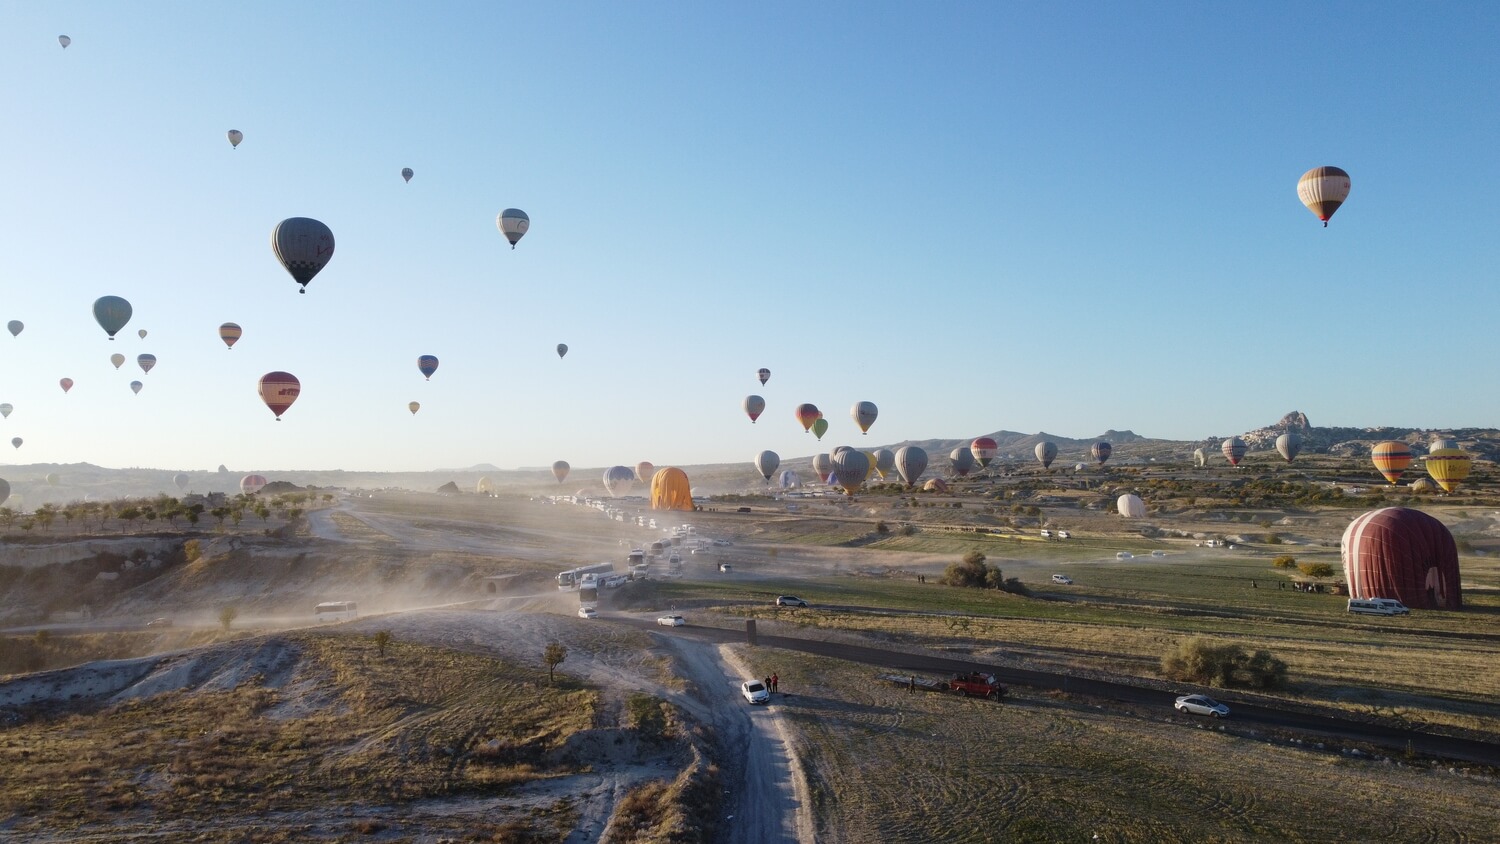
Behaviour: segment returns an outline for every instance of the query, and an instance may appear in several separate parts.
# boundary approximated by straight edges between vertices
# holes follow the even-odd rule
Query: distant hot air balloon
[[[258,391],[262,400],[273,413],[279,423],[281,415],[296,401],[300,393],[300,381],[292,374],[282,371],[273,371],[262,376],[258,383]]]
[[[132,381],[129,386],[133,393],[137,394],[141,391],[143,387],[143,383],[139,381]]]
[[[487,476],[483,476],[476,482],[476,494],[493,496],[496,492],[496,486],[492,479]]]
[[[128,323],[133,313],[133,309],[128,301],[118,296],[104,296],[94,301],[93,310],[96,321],[106,332],[110,340]]]
[[[10,496],[11,489],[9,483],[3,479],[0,479],[0,504],[3,504]]]
[[[805,432],[810,431],[814,422],[821,418],[821,413],[816,406],[810,403],[804,403],[796,406],[795,413],[797,420],[801,423],[804,428]]]
[[[1074,468],[1075,472],[1081,472],[1085,471],[1087,467],[1084,463],[1077,463]]]
[[[1146,514],[1146,508],[1141,498],[1133,494],[1123,494],[1117,498],[1117,510],[1122,517],[1129,518],[1143,518]]]
[[[7,327],[10,333],[14,336],[18,336],[24,328],[24,324],[19,320],[12,320],[8,322]]]
[[[1429,452],[1445,449],[1456,449],[1460,447],[1456,439],[1449,438],[1437,438],[1432,440],[1428,447]]]
[[[11,442],[14,448],[19,449],[23,443],[23,439],[19,437],[14,437]]]
[[[60,379],[59,383],[64,392],[66,393],[70,391],[75,382],[70,378],[65,377]]]
[[[826,419],[820,417],[813,421],[811,431],[820,442],[823,435],[827,432],[829,425]]]
[[[991,437],[981,437],[973,440],[969,447],[973,457],[979,464],[981,468],[986,468],[994,458],[998,450],[998,443]]]
[[[517,243],[528,232],[530,223],[528,215],[520,209],[508,208],[501,212],[497,219],[497,227],[509,242],[514,250]]]
[[[923,486],[924,491],[942,494],[949,491],[948,483],[940,478],[930,478]]]
[[[832,455],[828,453],[815,454],[812,460],[812,467],[814,471],[824,483],[826,483],[832,471]]]
[[[412,416],[416,414],[420,408],[420,403],[416,401],[412,401],[408,403],[408,408]]]
[[[219,328],[219,336],[228,348],[232,348],[242,335],[242,329],[238,324],[231,322],[225,322]]]
[[[766,450],[759,453],[756,457],[754,462],[757,470],[761,473],[764,479],[768,482],[779,466],[780,459],[775,451]]]
[[[148,374],[155,367],[157,360],[155,356],[151,354],[140,354],[137,359],[138,365],[143,371]]]
[[[243,494],[255,495],[267,485],[267,480],[264,476],[257,474],[250,474],[243,476],[240,482],[240,488]]]
[[[1427,471],[1431,478],[1441,486],[1445,492],[1452,493],[1471,472],[1472,458],[1460,448],[1443,448],[1429,452],[1425,459]]]
[[[924,449],[917,446],[904,446],[895,452],[895,467],[904,483],[909,487],[913,486],[928,466],[928,456]]]
[[[110,360],[111,362],[117,370],[122,366],[126,359],[124,355],[119,353],[115,353],[110,356]]]
[[[895,466],[895,453],[889,449],[885,448],[881,448],[876,450],[873,454],[875,469],[883,481],[886,478],[887,474],[893,470]]]
[[[71,44],[72,40],[69,36],[65,35],[58,36],[58,40],[63,49],[65,49]]]
[[[8,418],[12,413],[14,408],[12,404],[8,403],[0,403],[0,418]]]
[[[1232,466],[1238,466],[1241,460],[1247,452],[1247,447],[1244,441],[1237,436],[1232,436],[1224,440],[1221,446],[1221,451]]]
[[[137,333],[140,339],[145,339],[149,332],[145,329],[139,329]]]
[[[874,403],[867,401],[860,401],[851,406],[851,417],[864,435],[868,430],[875,421],[878,415],[878,408]]]
[[[758,395],[749,395],[742,401],[742,408],[749,417],[753,424],[764,411],[765,407],[765,402],[764,398]]]
[[[797,472],[788,469],[781,472],[778,479],[778,484],[781,489],[791,489],[801,487],[801,482],[800,477]],[[1,497],[0,501],[4,501]]]
[[[414,175],[414,171],[408,167],[401,170],[401,175],[405,182],[409,183]]]
[[[1101,466],[1108,460],[1112,453],[1112,445],[1107,441],[1101,441],[1094,444],[1091,449],[1091,453],[1093,457],[1097,462]]]
[[[603,484],[608,494],[613,497],[621,497],[629,493],[635,482],[635,473],[633,469],[625,466],[612,466],[603,473]]]
[[[439,365],[438,358],[432,355],[423,355],[418,358],[417,364],[419,371],[424,375],[427,380],[434,374]]]
[[[848,496],[852,497],[855,491],[863,482],[870,472],[870,463],[867,455],[853,448],[846,448],[832,454],[832,474],[837,483]]]
[[[1301,435],[1293,431],[1288,431],[1278,436],[1275,445],[1277,450],[1287,463],[1291,463],[1301,451],[1303,441]]]
[[[569,349],[568,344],[559,343],[556,347],[556,351],[560,359],[565,357]]]
[[[184,473],[179,473],[174,476],[174,483],[178,488],[180,490],[186,490],[190,480],[189,476]]]
[[[49,473],[45,476],[45,482],[50,486],[58,486],[60,483],[60,475],[55,472]]]
[[[227,130],[227,137],[233,148],[237,148],[242,141],[244,136],[240,130],[234,129]]]
[[[966,447],[960,447],[952,450],[949,456],[952,469],[957,476],[964,477],[974,468],[975,462],[972,452]]]
[[[1207,454],[1203,448],[1196,448],[1193,454],[1196,467],[1205,467],[1207,459]]]
[[[763,386],[767,382],[771,374],[770,370],[767,368],[762,368],[758,370],[757,376],[760,382]]]
[[[1377,469],[1386,479],[1390,484],[1396,484],[1401,475],[1413,460],[1413,453],[1406,443],[1399,441],[1385,441],[1374,446],[1371,453],[1372,461]]]
[[[1056,444],[1050,441],[1046,441],[1038,443],[1034,450],[1035,456],[1045,469],[1049,468],[1051,464],[1057,456],[1058,450]]]
[[[552,471],[558,483],[562,483],[567,476],[570,470],[570,466],[568,462],[561,460],[557,460],[552,466]]]
[[[315,219],[302,217],[294,217],[283,220],[274,227],[271,236],[271,244],[275,255],[286,270],[301,287],[299,293],[305,293],[307,284],[328,264],[334,252],[335,242],[333,234],[327,225]]]
[[[1298,183],[1297,190],[1299,198],[1323,223],[1326,228],[1330,218],[1347,198],[1351,189],[1350,175],[1339,167],[1325,166],[1314,168],[1303,174]]]

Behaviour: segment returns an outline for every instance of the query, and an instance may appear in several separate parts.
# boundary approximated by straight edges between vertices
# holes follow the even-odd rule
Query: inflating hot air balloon
[[[754,462],[757,470],[761,473],[764,479],[768,482],[779,466],[779,456],[774,451],[766,450],[759,453],[756,457]]]
[[[14,336],[18,336],[24,328],[24,324],[18,320],[12,320],[8,322],[7,327],[10,333]]]
[[[874,403],[867,401],[860,401],[853,405],[850,412],[852,418],[863,434],[867,434],[869,427],[875,422],[878,415],[878,408]]]
[[[742,408],[749,417],[753,424],[764,411],[765,407],[765,402],[764,398],[758,395],[749,395],[742,401]]]
[[[570,466],[567,461],[558,460],[552,466],[552,471],[558,483],[562,483],[567,476],[570,470]]]
[[[977,461],[981,468],[986,468],[994,458],[998,450],[998,443],[991,437],[981,437],[973,440],[969,448],[973,458]]]
[[[1323,223],[1326,228],[1330,218],[1348,197],[1351,185],[1349,174],[1338,167],[1326,166],[1314,168],[1304,173],[1299,180],[1297,190],[1299,198]]]
[[[1112,453],[1112,444],[1106,441],[1102,441],[1094,444],[1091,449],[1091,453],[1093,457],[1097,462],[1101,466],[1108,460]]]
[[[761,384],[764,385],[768,380],[771,374],[770,370],[767,368],[762,368],[758,370],[757,376]]]
[[[416,401],[412,401],[408,403],[408,408],[412,416],[416,414],[420,408],[420,403]]]
[[[401,175],[405,182],[409,183],[414,175],[413,169],[408,167],[401,170]]]
[[[874,460],[875,470],[883,481],[886,478],[887,474],[893,470],[895,466],[895,453],[889,449],[882,448],[876,450],[872,456]]]
[[[63,391],[66,393],[70,391],[75,382],[70,378],[65,377],[60,379],[59,383]]]
[[[617,465],[606,469],[602,478],[604,487],[609,495],[613,497],[622,497],[629,493],[635,482],[635,471],[629,467]]]
[[[262,376],[258,383],[258,391],[262,400],[273,413],[279,422],[282,415],[296,400],[300,393],[300,381],[290,373],[279,371],[273,371]]]
[[[1288,431],[1278,436],[1275,445],[1277,450],[1287,463],[1291,463],[1301,451],[1303,441],[1301,435],[1293,431]]]
[[[655,472],[655,467],[650,461],[639,461],[634,468],[636,480],[641,483],[649,483]]]
[[[968,447],[960,447],[952,450],[949,455],[952,470],[959,477],[964,477],[975,467],[974,456]]]
[[[1036,457],[1046,470],[1051,464],[1057,456],[1058,450],[1056,444],[1050,441],[1045,441],[1037,444],[1034,451]]]
[[[275,255],[286,270],[301,287],[299,293],[305,293],[307,284],[326,266],[334,253],[335,243],[333,234],[327,225],[317,220],[303,217],[294,217],[283,220],[275,226],[271,235],[271,244]]]
[[[1203,448],[1196,448],[1193,454],[1195,465],[1200,468],[1206,466],[1207,454]]]
[[[799,488],[801,484],[800,476],[794,470],[783,470],[780,474],[778,480],[778,484],[781,489],[790,489]]]
[[[428,381],[438,368],[439,363],[438,358],[432,355],[423,355],[418,358],[417,363],[419,370]]]
[[[870,472],[870,463],[867,455],[853,448],[845,448],[832,454],[832,474],[837,483],[848,496],[852,497],[855,491],[863,482]]]
[[[125,361],[125,355],[118,353],[110,355],[110,361],[117,370],[122,366]]]
[[[496,493],[496,488],[495,484],[490,477],[484,476],[479,479],[476,484],[476,494],[483,495],[492,496]]]
[[[824,483],[826,483],[832,471],[832,456],[828,453],[821,453],[814,456],[812,460],[812,467],[814,471]]]
[[[244,136],[242,132],[236,129],[231,129],[227,131],[227,137],[233,148],[237,148],[242,141]]]
[[[556,348],[556,351],[560,359],[565,357],[569,349],[569,347],[565,344],[559,343]]]
[[[69,36],[65,35],[58,36],[58,40],[63,49],[65,49],[70,45],[72,40]]]
[[[14,437],[11,442],[14,448],[19,449],[23,443],[23,439],[19,437]]]
[[[133,309],[128,301],[118,296],[105,296],[96,300],[93,305],[93,311],[96,321],[106,332],[110,340],[128,323],[133,313]]]
[[[690,482],[684,471],[674,467],[667,467],[659,470],[653,475],[651,486],[651,509],[658,510],[694,511],[694,506],[692,500]]]
[[[1146,514],[1146,508],[1141,498],[1133,494],[1123,494],[1117,498],[1117,510],[1122,517],[1129,518],[1143,518]]]
[[[50,486],[58,486],[60,483],[60,475],[54,472],[52,473],[48,473],[45,477],[45,482]]]
[[[942,494],[948,492],[949,488],[947,482],[939,478],[931,478],[923,486],[923,491]]]
[[[174,476],[174,483],[178,488],[180,490],[186,490],[190,481],[190,479],[188,475],[184,473],[179,473]]]
[[[14,408],[12,404],[8,403],[0,403],[0,418],[8,418],[12,413]]]
[[[149,332],[145,329],[139,329],[137,333],[140,339],[145,339]]]
[[[155,356],[151,354],[140,354],[137,359],[138,365],[145,373],[149,373],[155,367],[157,360]]]
[[[3,504],[10,496],[11,489],[9,483],[3,479],[0,479],[0,504]]]
[[[1236,435],[1229,438],[1225,439],[1221,445],[1221,451],[1232,466],[1238,466],[1241,460],[1247,452],[1247,447],[1244,441]]]
[[[804,428],[805,432],[810,431],[813,424],[816,420],[820,418],[821,414],[817,407],[810,403],[804,403],[797,406],[795,410],[795,416]]]
[[[1427,472],[1446,492],[1452,493],[1470,473],[1472,462],[1471,457],[1460,448],[1443,448],[1429,452],[1425,459]]]
[[[928,455],[923,449],[917,446],[904,446],[895,452],[895,467],[904,483],[909,487],[913,486],[928,466]]]
[[[501,212],[497,219],[497,227],[509,242],[514,250],[517,243],[529,230],[529,217],[523,210],[512,208],[508,208]]]
[[[1462,609],[1458,550],[1453,536],[1446,526],[1434,517],[1415,509],[1392,507],[1366,513],[1353,520],[1344,532],[1341,543],[1345,577],[1351,597],[1396,599],[1412,609]]]
[[[829,424],[826,419],[820,416],[812,423],[812,432],[819,441],[828,430]]]
[[[256,494],[267,485],[267,480],[264,476],[257,474],[250,474],[243,477],[240,482],[240,488],[242,493],[250,495]]]

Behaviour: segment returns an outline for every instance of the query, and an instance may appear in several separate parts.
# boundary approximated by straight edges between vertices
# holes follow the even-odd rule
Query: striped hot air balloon
[[[1385,441],[1374,446],[1371,453],[1372,461],[1379,472],[1393,485],[1397,483],[1401,475],[1410,465],[1413,459],[1413,453],[1406,443],[1399,441]]]
[[[1034,451],[1036,457],[1046,470],[1049,466],[1054,461],[1058,453],[1058,449],[1055,443],[1049,441],[1045,441],[1037,444]]]
[[[1299,180],[1297,189],[1299,198],[1323,223],[1326,228],[1330,218],[1348,197],[1351,185],[1349,174],[1340,168],[1331,166],[1315,167],[1305,173]]]
[[[970,446],[970,450],[975,460],[977,460],[981,468],[987,468],[996,455],[998,448],[997,442],[993,438],[987,437],[981,437],[973,440]]]
[[[273,371],[262,376],[258,383],[258,391],[262,400],[273,413],[279,423],[282,415],[296,400],[300,393],[300,381],[290,373],[279,371]]]
[[[1247,451],[1247,447],[1244,441],[1237,436],[1233,436],[1223,441],[1221,451],[1232,466],[1238,466]]]
[[[764,398],[758,395],[749,395],[742,401],[742,408],[753,424],[764,411],[765,407],[765,402]]]
[[[257,493],[267,485],[267,480],[264,476],[257,474],[249,474],[241,478],[240,487],[242,492],[249,495],[253,495]]]
[[[1093,457],[1101,466],[1108,460],[1112,453],[1112,445],[1107,441],[1101,441],[1094,444],[1091,449],[1091,453]]]
[[[1429,452],[1425,459],[1428,474],[1448,493],[1453,492],[1470,473],[1472,462],[1471,457],[1459,448],[1444,448]]]
[[[219,328],[219,337],[230,350],[240,338],[243,332],[241,328],[238,324],[231,322],[225,322]]]
[[[799,422],[804,428],[805,432],[810,431],[813,425],[822,415],[816,405],[809,403],[804,403],[797,406],[795,410],[796,417]]]
[[[432,377],[439,365],[439,361],[437,357],[432,355],[420,355],[417,362],[419,371],[427,381]]]
[[[1342,553],[1345,577],[1352,597],[1397,599],[1410,608],[1460,609],[1462,605],[1458,552],[1452,533],[1436,518],[1415,509],[1392,507],[1365,513],[1351,522],[1342,537]]]

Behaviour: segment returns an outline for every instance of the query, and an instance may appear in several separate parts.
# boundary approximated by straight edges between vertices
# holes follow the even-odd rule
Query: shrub
[[[940,580],[941,584],[952,586],[983,588],[987,583],[987,579],[989,568],[984,562],[985,558],[981,552],[972,551],[965,555],[962,561],[948,565]]]
[[[1264,536],[1264,543],[1272,545],[1282,544],[1283,540],[1277,533],[1269,533]]]
[[[889,526],[883,520],[877,522],[875,526],[875,531],[880,534],[885,534],[889,533]]]
[[[1295,558],[1290,555],[1280,555],[1271,560],[1274,567],[1280,569],[1289,569],[1296,568],[1297,564]]]
[[[201,556],[201,546],[198,540],[195,539],[185,542],[183,548],[187,562],[196,562]]]
[[[1219,643],[1200,638],[1192,638],[1180,642],[1162,658],[1162,672],[1170,679],[1220,687],[1242,685],[1257,688],[1276,688],[1286,683],[1287,664],[1265,650],[1258,650],[1253,654],[1247,654],[1241,646],[1231,643]]]
[[[392,633],[388,630],[379,630],[372,636],[378,655],[383,658],[392,639]]]
[[[911,536],[917,533],[916,527],[912,525],[906,525],[901,528],[900,533],[903,536]]]
[[[1302,564],[1298,565],[1298,569],[1305,575],[1309,577],[1324,578],[1332,576],[1334,572],[1332,566],[1326,563],[1314,563],[1312,564]]]
[[[1029,597],[1031,594],[1030,590],[1017,577],[1012,577],[1004,580],[1002,588],[1006,593]]]

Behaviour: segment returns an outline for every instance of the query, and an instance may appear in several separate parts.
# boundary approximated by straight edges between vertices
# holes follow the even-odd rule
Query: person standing
[[[915,694],[916,690],[915,678],[913,674],[909,678],[908,691],[908,695]]]
[[[773,693],[778,692],[779,675],[775,673],[771,677],[771,681],[770,688]]]

